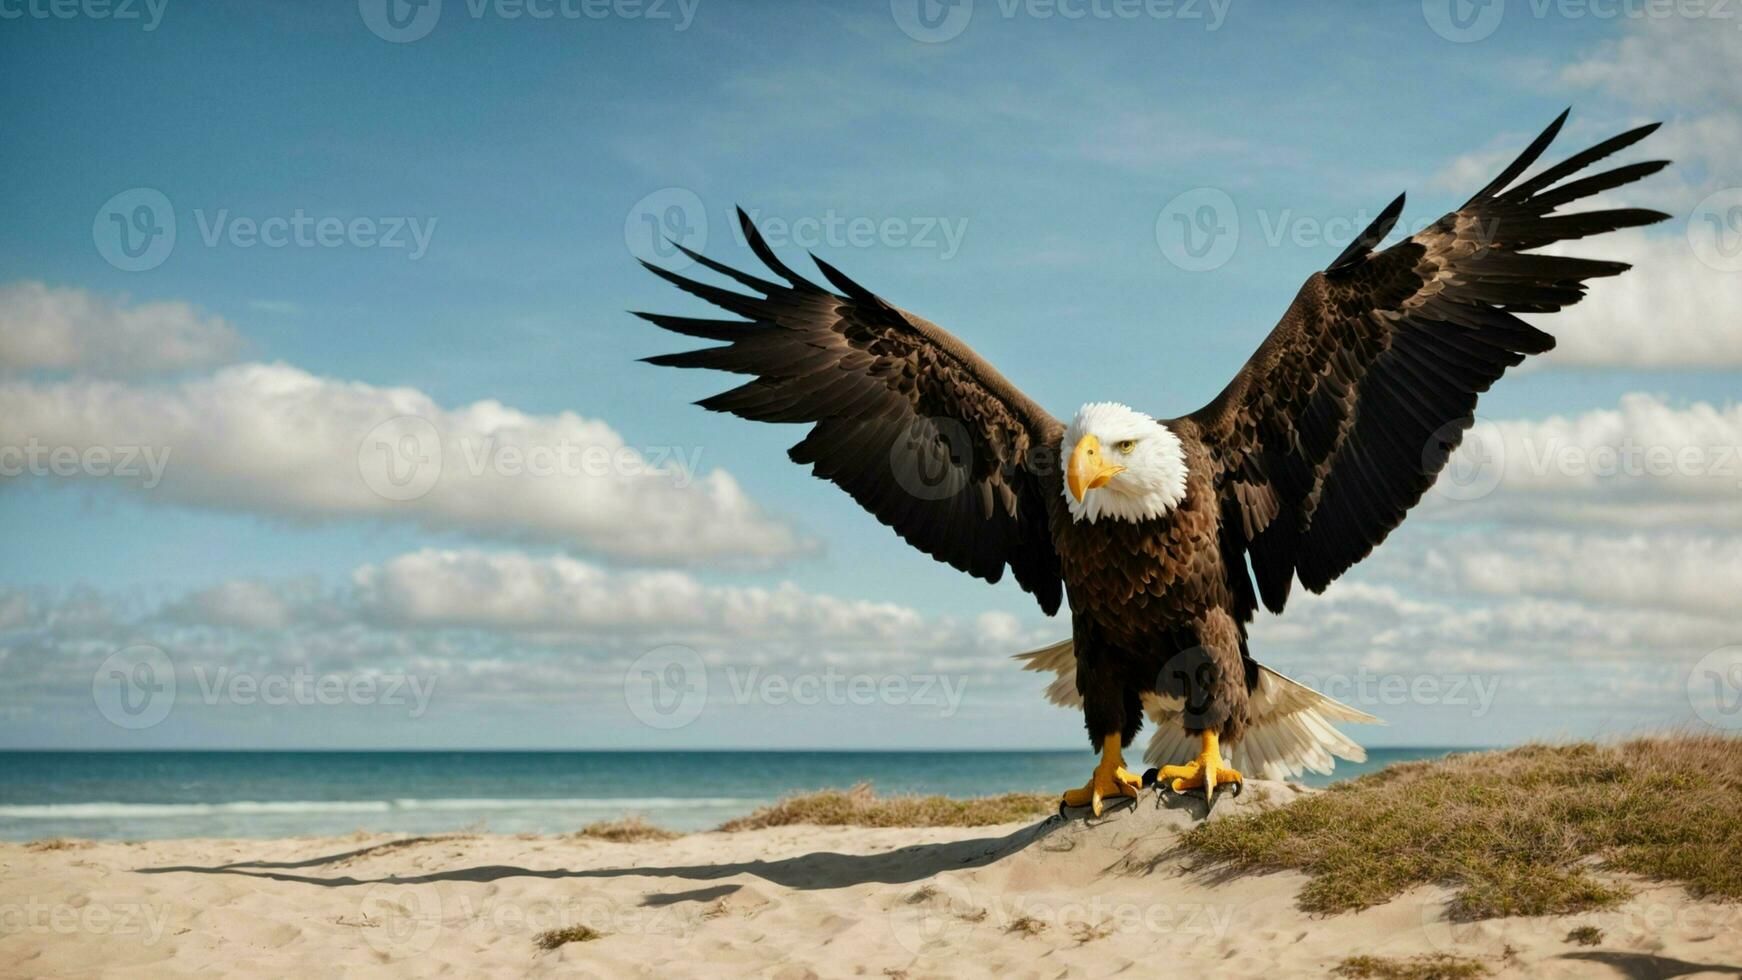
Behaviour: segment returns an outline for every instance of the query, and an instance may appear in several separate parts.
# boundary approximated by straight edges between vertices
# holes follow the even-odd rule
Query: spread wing
[[[685,368],[707,368],[750,375],[751,381],[697,403],[706,408],[758,421],[812,424],[809,433],[788,451],[789,458],[836,485],[916,548],[953,567],[993,583],[1000,580],[1006,567],[1050,616],[1061,606],[1062,584],[1048,525],[1047,493],[1060,493],[1056,453],[1064,427],[959,340],[932,323],[897,309],[813,256],[824,277],[844,295],[828,291],[796,274],[779,261],[741,208],[739,220],[752,251],[782,282],[765,281],[684,249],[693,260],[759,294],[749,295],[698,282],[644,262],[653,273],[743,320],[700,319],[645,313],[635,314],[668,330],[725,345],[647,358],[650,363]]]
[[[1456,211],[1386,251],[1370,251],[1389,233],[1403,206],[1399,196],[1327,270],[1310,277],[1283,318],[1229,386],[1210,404],[1190,416],[1219,462],[1224,516],[1245,546],[1265,607],[1280,612],[1293,579],[1317,593],[1378,545],[1428,489],[1471,424],[1477,398],[1508,368],[1553,346],[1553,339],[1515,314],[1554,312],[1583,298],[1586,280],[1627,270],[1627,264],[1532,253],[1547,244],[1663,220],[1664,213],[1633,208],[1556,214],[1563,205],[1653,174],[1668,161],[1637,163],[1567,181],[1590,164],[1642,139],[1657,127],[1644,126],[1598,144],[1523,181],[1517,180],[1552,141],[1567,116],[1564,112],[1509,167]]]

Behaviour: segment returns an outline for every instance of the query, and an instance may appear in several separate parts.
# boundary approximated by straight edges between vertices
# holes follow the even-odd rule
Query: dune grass
[[[603,934],[582,924],[564,928],[545,931],[535,937],[534,942],[540,949],[553,950],[572,942],[585,942],[601,938]]]
[[[1182,837],[1185,848],[1236,869],[1300,869],[1312,876],[1299,897],[1304,910],[1330,914],[1382,904],[1413,886],[1438,882],[1457,888],[1448,915],[1463,921],[1507,915],[1563,914],[1611,906],[1628,896],[1624,885],[1594,875],[1597,869],[1683,883],[1694,896],[1742,900],[1742,769],[1742,739],[1680,734],[1609,744],[1538,745],[1392,766],[1269,811],[1202,824]]]
[[[92,842],[80,839],[58,838],[38,839],[25,844],[26,849],[35,852],[42,852],[81,849],[92,846]]]
[[[622,818],[598,821],[588,824],[572,834],[572,838],[599,840],[614,843],[629,843],[666,841],[682,837],[680,833],[651,823],[637,815]]]
[[[1346,958],[1332,971],[1332,975],[1357,980],[1470,980],[1488,975],[1491,971],[1477,960],[1445,954],[1435,954],[1403,959],[1397,959],[1365,955]]]
[[[1015,793],[972,799],[956,799],[940,796],[878,796],[868,783],[860,783],[847,790],[832,789],[785,798],[720,826],[721,831],[742,831],[803,824],[826,826],[858,826],[888,828],[919,827],[976,827],[1022,821],[1056,812],[1059,797],[1051,794]]]

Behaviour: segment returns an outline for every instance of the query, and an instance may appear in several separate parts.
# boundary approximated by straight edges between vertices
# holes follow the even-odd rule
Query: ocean
[[[932,793],[968,797],[1014,791],[1057,791],[1083,783],[1095,759],[1090,752],[756,752],[12,752],[0,752],[0,839],[24,841],[53,837],[132,839],[330,835],[361,831],[422,834],[456,831],[557,833],[571,831],[591,821],[635,814],[676,830],[704,830],[788,794],[869,781],[881,793]],[[1366,764],[1339,763],[1333,777],[1308,776],[1308,784],[1322,785],[1401,761],[1442,756],[1452,748],[1371,748]]]

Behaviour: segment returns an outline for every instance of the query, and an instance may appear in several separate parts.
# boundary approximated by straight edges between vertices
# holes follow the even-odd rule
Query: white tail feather
[[[1365,761],[1365,749],[1337,729],[1331,722],[1384,724],[1382,720],[1320,693],[1260,664],[1257,684],[1250,693],[1248,726],[1241,741],[1232,748],[1230,762],[1248,778],[1287,779],[1308,771],[1328,775],[1338,758],[1353,762]],[[1196,758],[1199,750],[1196,737],[1188,735],[1180,721],[1184,706],[1181,700],[1146,693],[1143,708],[1156,727],[1143,758],[1151,766],[1187,763]],[[1081,707],[1081,698],[1076,688],[1076,660],[1070,639],[1016,656],[1026,669],[1057,674],[1045,692],[1049,702],[1066,707]]]

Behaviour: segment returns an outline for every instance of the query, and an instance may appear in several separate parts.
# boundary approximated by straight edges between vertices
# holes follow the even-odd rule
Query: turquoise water
[[[1082,783],[1095,760],[1090,752],[700,752],[0,752],[0,839],[29,840],[57,836],[138,839],[181,837],[269,837],[371,832],[432,833],[469,829],[501,833],[569,831],[594,820],[634,813],[677,830],[705,829],[786,794],[869,781],[883,793],[933,793],[968,796],[1015,791],[1056,791]],[[1321,785],[1400,761],[1441,756],[1454,748],[1371,749],[1366,764],[1339,764],[1333,777],[1309,777],[1305,782]]]

